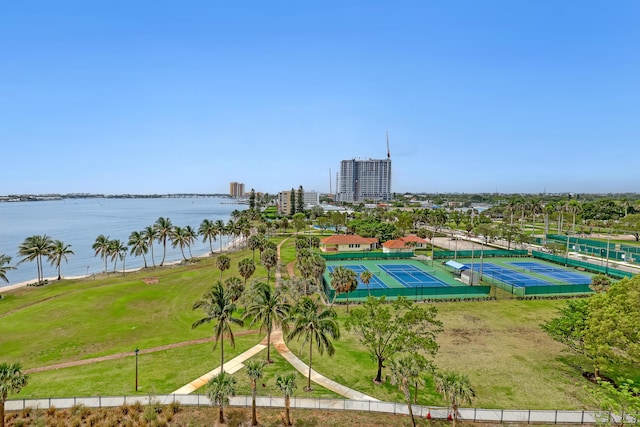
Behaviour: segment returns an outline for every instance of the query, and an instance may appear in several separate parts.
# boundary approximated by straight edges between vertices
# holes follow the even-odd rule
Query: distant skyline
[[[640,192],[640,49],[640,3],[636,1],[471,0],[446,2],[406,1],[247,2],[92,1],[0,2],[0,139],[3,152],[0,173],[0,194],[91,193],[118,194],[228,193],[230,181],[244,182],[246,189],[272,193],[302,186],[309,191],[329,192],[342,159],[387,158],[385,131],[389,131],[394,192],[459,193],[611,193]]]

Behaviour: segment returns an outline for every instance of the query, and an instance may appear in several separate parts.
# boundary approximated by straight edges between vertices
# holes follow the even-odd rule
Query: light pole
[[[139,350],[137,347],[135,350],[135,390],[137,393],[138,389],[138,358]]]

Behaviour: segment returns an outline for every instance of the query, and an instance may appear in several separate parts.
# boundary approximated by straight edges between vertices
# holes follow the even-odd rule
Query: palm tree
[[[228,235],[232,236],[233,247],[237,246],[236,245],[236,239],[239,234],[239,230],[237,221],[236,221],[232,218],[230,219],[229,219],[225,227],[226,230]]]
[[[52,239],[46,235],[36,235],[26,238],[23,243],[19,247],[18,254],[24,258],[17,263],[19,264],[26,261],[36,261],[38,278],[38,283],[40,284],[44,281],[43,272],[42,257],[44,256],[48,257],[53,243]]]
[[[144,268],[147,269],[147,263],[145,254],[148,253],[148,242],[145,238],[143,232],[133,231],[129,237],[128,244],[131,248],[130,254],[137,256],[142,255],[144,262]]]
[[[105,264],[104,272],[107,273],[107,259],[109,255],[110,240],[108,236],[105,236],[101,234],[96,239],[92,247],[95,251],[95,256],[100,255],[103,260],[104,260]]]
[[[190,255],[190,259],[194,258],[193,257],[191,251],[191,245],[197,241],[197,238],[198,234],[195,229],[194,229],[189,225],[188,225],[184,227],[184,229],[185,241]]]
[[[346,293],[347,297],[347,314],[349,311],[349,307],[348,294],[357,288],[357,274],[352,270],[343,266],[339,266],[330,273],[331,281],[331,285],[335,291],[332,305],[336,297],[340,293]]]
[[[219,406],[219,423],[224,424],[225,422],[223,408],[229,405],[229,397],[235,396],[237,380],[230,374],[221,371],[218,375],[210,379],[206,388],[206,396],[210,399],[212,406]]]
[[[225,254],[221,254],[216,260],[216,265],[218,269],[219,267],[220,273],[220,281],[222,278],[223,271],[224,271],[230,268],[230,258],[229,256]]]
[[[368,270],[365,270],[360,273],[359,277],[362,282],[367,286],[368,294],[370,297],[370,290],[369,285],[370,281],[374,276],[372,272]]]
[[[313,350],[314,338],[318,351],[322,354],[326,351],[330,357],[335,353],[335,349],[332,343],[332,339],[338,340],[340,336],[340,332],[338,324],[336,320],[337,314],[332,308],[326,309],[320,307],[317,302],[308,297],[304,297],[296,306],[293,310],[293,315],[286,319],[284,323],[291,322],[293,326],[286,339],[290,339],[304,337],[302,345],[309,341],[309,365],[308,384],[306,390],[312,390],[311,383],[312,350]]]
[[[210,247],[210,254],[213,254],[212,242],[216,240],[217,235],[214,222],[208,219],[204,219],[201,223],[198,230],[198,234],[202,236],[203,240],[206,243],[208,240]]]
[[[404,395],[406,403],[407,403],[413,426],[414,427],[416,426],[415,420],[413,414],[411,402],[410,384],[418,378],[420,373],[420,366],[412,355],[408,354],[398,359],[393,359],[390,370],[391,374],[391,384],[397,385]]]
[[[256,413],[256,403],[257,381],[261,379],[264,373],[263,369],[265,364],[264,360],[258,359],[256,360],[251,360],[246,363],[247,374],[251,382],[252,398],[252,426],[256,426],[258,425]]]
[[[173,247],[179,246],[181,253],[185,262],[187,259],[184,253],[184,248],[187,244],[188,237],[187,237],[185,228],[177,226],[173,226],[169,235],[169,238]]]
[[[273,249],[266,249],[261,256],[261,261],[262,265],[266,268],[268,272],[267,283],[269,283],[270,279],[270,273],[271,269],[277,265],[278,258],[277,255],[277,251]]]
[[[151,253],[152,264],[155,268],[154,250],[153,243],[157,238],[157,230],[152,226],[147,226],[141,233],[143,238],[150,249]]]
[[[223,221],[221,220],[216,220],[214,224],[214,235],[220,237],[220,252],[222,252],[222,236],[226,234],[227,230],[225,225]]]
[[[163,266],[166,256],[166,242],[169,237],[172,230],[172,224],[170,218],[159,217],[154,224],[154,228],[156,232],[156,236],[157,240],[163,244],[163,257],[160,266]]]
[[[7,277],[6,276],[7,271],[13,269],[15,269],[15,267],[9,265],[12,259],[11,257],[4,254],[0,254],[0,277],[4,282],[9,283],[9,281]]]
[[[120,259],[124,261],[124,255],[125,257],[127,252],[128,248],[124,243],[118,239],[114,239],[109,242],[108,254],[111,258],[114,263],[113,273],[115,273],[117,266],[117,260]]]
[[[475,393],[471,386],[468,376],[463,374],[458,374],[452,371],[448,371],[436,376],[436,390],[442,395],[444,399],[448,401],[452,411],[453,423],[453,427],[455,426],[458,415],[458,408],[460,403],[466,403],[471,404],[472,400],[475,396]]]
[[[18,362],[10,364],[5,362],[0,364],[0,427],[4,427],[5,413],[5,403],[8,397],[9,393],[19,393],[21,389],[27,385],[28,381],[28,375],[21,372],[21,366]]]
[[[291,427],[292,423],[290,417],[290,398],[296,389],[296,377],[295,373],[291,373],[286,375],[279,375],[276,380],[276,385],[279,390],[284,394],[285,402],[285,411],[286,425]]]
[[[232,348],[236,346],[231,325],[234,324],[242,326],[244,322],[240,319],[234,318],[233,314],[236,308],[235,304],[232,302],[230,294],[224,287],[220,280],[212,288],[205,293],[203,297],[194,303],[193,309],[201,309],[205,312],[205,317],[198,320],[193,323],[191,328],[194,329],[205,323],[208,323],[213,321],[217,322],[214,328],[215,339],[213,349],[214,351],[219,341],[221,344],[221,372],[224,372],[224,337],[228,338]]]
[[[56,267],[58,272],[58,276],[57,280],[61,280],[61,262],[63,261],[68,262],[67,255],[72,255],[75,253],[70,249],[72,245],[67,245],[63,242],[59,240],[55,240],[50,248],[50,253],[48,254],[48,258],[51,263],[51,265]]]
[[[234,276],[226,279],[224,283],[226,288],[230,295],[231,300],[235,303],[242,295],[245,291],[245,287],[243,281],[239,278]]]
[[[256,268],[254,260],[250,258],[243,258],[238,264],[238,272],[244,279],[245,288],[246,287],[246,283],[248,279],[254,274]]]
[[[253,302],[247,306],[243,319],[252,318],[250,326],[257,322],[260,322],[260,330],[266,329],[267,333],[267,362],[272,363],[270,356],[270,337],[274,327],[286,326],[285,320],[289,317],[291,306],[285,302],[285,295],[278,289],[273,288],[267,283],[259,282],[255,284],[253,291]]]
[[[261,247],[264,236],[260,234],[255,234],[251,236],[250,235],[248,242],[248,247],[252,250],[252,254],[254,261],[255,259],[255,249],[259,249]]]

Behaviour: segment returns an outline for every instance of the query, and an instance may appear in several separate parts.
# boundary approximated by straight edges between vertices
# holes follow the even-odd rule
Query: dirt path
[[[47,371],[90,364],[130,357],[135,353],[132,352],[125,352],[99,357],[45,366],[25,370],[24,373],[34,373]],[[148,354],[166,350],[215,341],[215,338],[205,338],[176,343],[140,350],[138,354]],[[258,330],[249,330],[235,333],[234,336],[244,336],[258,333]]]

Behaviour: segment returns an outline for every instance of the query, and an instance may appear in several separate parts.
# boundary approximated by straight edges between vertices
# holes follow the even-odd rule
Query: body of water
[[[112,239],[118,239],[127,244],[131,231],[141,231],[147,226],[153,225],[159,217],[169,218],[174,225],[183,227],[189,225],[197,231],[203,219],[228,221],[233,211],[246,209],[246,205],[234,204],[232,199],[209,197],[111,199],[105,198],[71,199],[48,201],[0,203],[0,252],[12,257],[11,265],[18,268],[6,271],[10,284],[0,281],[0,287],[37,279],[36,261],[19,263],[18,247],[28,236],[45,234],[55,240],[60,240],[69,245],[75,254],[69,255],[67,263],[62,263],[62,277],[90,275],[104,271],[104,261],[100,256],[96,256],[92,246],[98,236],[102,234]],[[192,256],[204,255],[210,251],[208,243],[203,243],[201,237],[191,247]],[[179,247],[173,248],[168,241],[165,263],[183,259]],[[144,264],[142,256],[126,255],[126,268],[141,268]],[[44,259],[44,277],[57,277],[57,270]],[[154,246],[155,261],[158,265],[163,255],[162,245],[156,242]],[[222,236],[223,247],[231,239],[227,236]],[[220,239],[213,244],[214,251],[220,248]],[[147,265],[152,266],[150,251],[147,255]],[[122,270],[122,262],[118,259],[118,270]],[[114,266],[110,260],[108,266],[110,271]],[[187,248],[184,253],[189,256]]]

